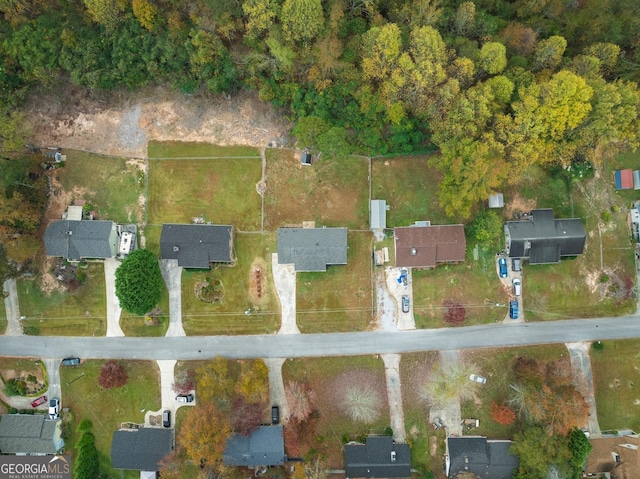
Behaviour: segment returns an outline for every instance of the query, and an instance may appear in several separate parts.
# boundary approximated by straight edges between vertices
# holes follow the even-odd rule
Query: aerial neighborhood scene
[[[418,479],[640,479],[640,8],[637,0],[0,0],[0,273],[5,305],[0,308],[0,479],[246,478],[295,479],[409,478]]]

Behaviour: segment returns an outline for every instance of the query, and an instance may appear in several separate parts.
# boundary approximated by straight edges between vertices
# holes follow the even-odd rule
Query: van
[[[272,406],[271,410],[271,414],[272,424],[274,424],[274,425],[279,423],[279,407],[277,406]]]
[[[516,278],[512,281],[513,286],[514,295],[519,296],[521,295],[521,283],[520,279]]]
[[[164,410],[163,413],[163,425],[165,428],[169,428],[171,425],[171,411],[169,410]]]

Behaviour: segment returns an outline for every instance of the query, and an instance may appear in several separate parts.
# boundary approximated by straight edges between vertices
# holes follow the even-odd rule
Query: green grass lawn
[[[219,157],[224,158],[250,156],[260,158],[260,153],[258,149],[250,146],[222,146],[206,143],[169,141],[165,142],[151,141],[148,145],[148,158],[183,158],[206,157]]]
[[[55,171],[65,191],[72,192],[72,200],[86,200],[94,211],[98,212],[99,219],[107,219],[124,223],[128,222],[137,223],[143,221],[144,187],[144,162],[140,160],[129,160],[122,158],[116,158],[78,151],[68,150],[64,167]]]
[[[428,162],[435,157],[431,156],[414,156],[372,160],[372,199],[385,199],[390,208],[387,214],[387,227],[407,226],[418,220],[428,220],[435,224],[449,224],[458,222],[445,215],[444,211],[440,206],[437,193],[442,174],[435,169],[430,167]]]
[[[7,321],[6,310],[5,305],[3,300],[1,303],[0,301],[0,334],[4,334],[5,331],[7,327],[8,322]]]
[[[620,341],[603,341],[604,347],[601,351],[591,349],[591,358],[595,393],[599,424],[602,430],[631,428],[636,431],[640,430],[640,416],[638,412],[640,401],[640,341],[635,339]]]
[[[82,285],[73,293],[65,293],[53,292],[48,296],[41,290],[37,281],[21,279],[17,282],[20,310],[26,319],[22,321],[25,331],[34,330],[33,334],[64,336],[103,336],[106,332],[106,295],[103,265],[99,263],[89,263],[86,270],[87,276],[86,284]]]
[[[316,161],[310,166],[302,166],[292,150],[272,149],[266,151],[267,162],[266,179],[267,187],[265,198],[265,228],[274,230],[285,225],[300,224],[304,221],[315,221],[317,226],[345,226],[351,229],[366,229],[368,225],[368,201],[369,195],[368,172],[368,161],[363,158],[349,157],[329,160],[325,158]]]
[[[235,255],[238,261],[234,267],[221,266],[208,270],[183,270],[182,283],[182,302],[183,324],[187,335],[245,334],[266,334],[276,332],[280,325],[280,310],[271,275],[271,253],[276,251],[274,235],[248,234],[236,234],[234,240]],[[195,285],[207,278],[223,281],[224,295],[220,303],[215,304],[202,302],[194,294]],[[256,297],[255,278],[255,268],[261,269],[261,298]],[[254,308],[250,316],[244,313],[250,308]]]
[[[169,296],[166,286],[163,288],[161,298],[157,307],[162,310],[163,314],[159,316],[157,325],[145,325],[143,316],[138,316],[123,310],[120,317],[120,324],[125,336],[148,337],[157,337],[164,336],[169,326],[170,321],[169,316],[170,313]]]
[[[337,265],[329,266],[326,272],[297,273],[297,323],[301,332],[308,333],[349,331],[363,331],[369,328],[372,317],[372,286],[371,282],[372,254],[372,244],[373,238],[370,232],[348,232],[348,241],[347,265]]]
[[[443,320],[444,309],[442,305],[444,301],[452,301],[464,305],[466,312],[466,318],[462,326],[502,321],[507,313],[508,292],[503,288],[496,271],[495,260],[495,251],[486,249],[480,249],[478,261],[474,260],[472,247],[468,243],[467,248],[466,262],[455,265],[440,265],[431,270],[412,270],[414,305],[414,314],[416,322],[416,327],[425,329],[451,326]],[[504,305],[495,307],[497,303]]]
[[[161,253],[160,248],[160,240],[162,229],[162,225],[158,224],[159,225],[146,225],[143,232],[141,232],[141,236],[145,236],[145,249],[147,249],[159,257],[160,257]]]
[[[161,407],[158,369],[155,362],[135,361],[124,362],[129,377],[127,383],[124,387],[105,390],[100,387],[97,381],[103,361],[89,360],[76,367],[61,367],[60,374],[63,400],[61,405],[63,409],[69,408],[70,412],[62,414],[64,426],[69,435],[65,440],[66,450],[75,454],[73,447],[79,438],[76,429],[81,420],[88,419],[93,425],[91,431],[95,436],[95,442],[100,461],[100,472],[106,477],[139,477],[139,472],[131,471],[134,475],[114,470],[111,465],[110,450],[113,433],[120,428],[121,422],[143,423],[145,411],[157,410]]]

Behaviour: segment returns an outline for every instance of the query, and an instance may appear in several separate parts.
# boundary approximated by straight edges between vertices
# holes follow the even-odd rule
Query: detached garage
[[[630,189],[634,188],[634,177],[632,169],[625,169],[623,170],[616,170],[614,174],[615,184],[615,190],[623,190]]]

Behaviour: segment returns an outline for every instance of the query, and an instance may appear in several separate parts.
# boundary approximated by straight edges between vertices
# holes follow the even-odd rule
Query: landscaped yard
[[[106,296],[103,264],[99,263],[89,263],[86,269],[86,282],[78,287],[73,293],[53,291],[48,295],[42,291],[37,280],[19,279],[17,283],[20,311],[26,318],[22,322],[26,334],[66,336],[103,336],[106,332]]]
[[[145,411],[161,409],[158,367],[155,362],[135,361],[128,360],[124,363],[128,376],[128,382],[122,387],[105,390],[100,387],[97,381],[103,361],[91,360],[82,362],[78,367],[60,367],[63,411],[68,407],[70,412],[63,412],[62,416],[65,428],[69,435],[65,440],[67,451],[75,454],[74,446],[80,436],[76,430],[79,423],[86,418],[94,424],[91,431],[95,436],[95,444],[99,454],[100,470],[105,477],[123,477],[130,478],[139,477],[139,471],[116,471],[111,467],[110,452],[113,433],[118,430],[123,422],[143,423]]]
[[[637,411],[640,406],[640,341],[635,339],[620,341],[603,341],[603,350],[591,349],[591,358],[598,419],[601,430],[614,430],[630,428],[635,431],[640,430],[640,416]]]
[[[271,253],[275,252],[275,235],[247,234],[236,234],[234,238],[234,250],[238,261],[235,266],[219,266],[209,270],[183,270],[182,283],[182,310],[183,324],[187,335],[245,334],[268,334],[277,331],[280,325],[280,309],[275,293],[271,271]],[[208,279],[213,283],[220,280],[223,290],[223,296],[218,303],[206,303],[197,298],[195,294],[196,285]],[[251,308],[250,314],[245,313]]]
[[[352,157],[334,159],[323,158],[314,162],[312,166],[302,166],[292,150],[271,149],[266,152],[267,160],[265,206],[265,228],[273,230],[286,225],[301,225],[303,221],[315,221],[317,226],[345,226],[351,229],[366,229],[368,225],[368,202],[369,192],[367,159]]]
[[[301,333],[311,333],[345,331],[361,331],[369,329],[372,318],[372,246],[373,238],[370,232],[348,232],[347,265],[337,265],[329,266],[326,272],[297,273],[297,323]]]
[[[163,223],[191,223],[193,217],[203,217],[205,221],[217,224],[231,224],[241,231],[259,230],[261,223],[261,199],[256,190],[256,185],[261,179],[262,171],[261,160],[257,150],[244,147],[218,147],[214,145],[170,143],[165,149],[163,145],[156,145],[149,148],[148,209],[147,222],[151,225],[159,225]],[[153,160],[153,156],[161,155],[166,156],[180,156],[184,159]],[[188,159],[189,157],[216,156],[225,156],[215,159]],[[202,155],[210,150],[217,155]],[[246,157],[246,153],[253,153],[251,157]]]
[[[120,317],[120,326],[126,336],[147,337],[157,337],[164,336],[169,326],[169,295],[166,286],[162,289],[162,295],[157,308],[161,310],[161,314],[152,318],[149,324],[145,324],[145,318],[127,312],[123,310]]]

